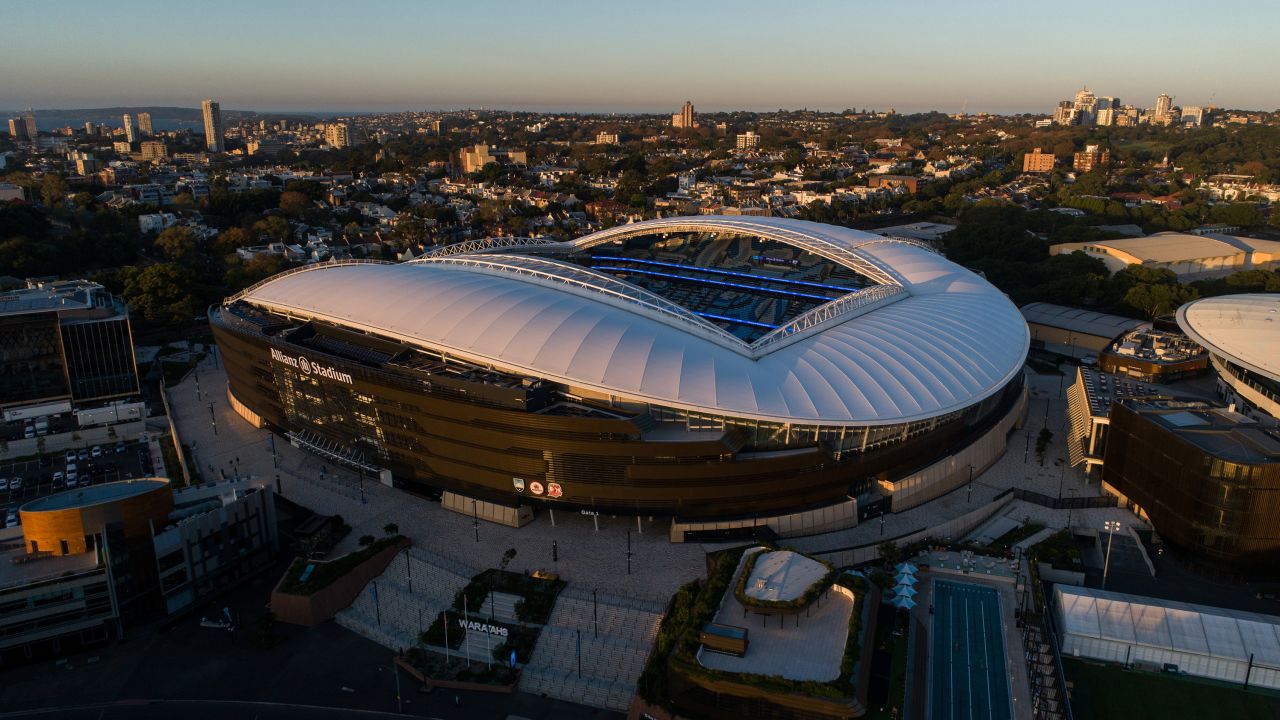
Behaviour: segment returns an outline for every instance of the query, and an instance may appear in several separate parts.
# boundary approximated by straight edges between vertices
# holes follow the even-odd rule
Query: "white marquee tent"
[[[1189,674],[1243,684],[1247,673],[1250,686],[1280,688],[1280,617],[1184,603],[1086,588],[1056,585],[1055,594],[1064,656],[1085,658],[1122,663],[1147,663],[1159,666],[1170,663]]]

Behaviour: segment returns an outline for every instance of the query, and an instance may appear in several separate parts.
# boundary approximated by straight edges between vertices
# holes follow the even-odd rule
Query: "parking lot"
[[[146,443],[138,441],[92,446],[46,454],[37,459],[15,462],[0,463],[0,497],[7,512],[0,514],[0,524],[6,523],[9,509],[15,509],[25,502],[69,488],[151,475],[153,470]],[[74,481],[70,480],[74,468]]]
[[[64,428],[74,428],[77,420],[72,412],[48,415],[37,418],[16,420],[0,424],[0,439],[7,441],[18,440],[62,432]]]

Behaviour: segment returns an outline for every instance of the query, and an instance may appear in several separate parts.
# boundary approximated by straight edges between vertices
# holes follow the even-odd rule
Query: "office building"
[[[349,128],[346,123],[330,123],[325,126],[325,143],[334,149],[341,149],[350,146],[350,137]]]
[[[1207,112],[1203,107],[1188,106],[1181,108],[1179,123],[1184,126],[1198,127],[1205,124]]]
[[[204,129],[206,140],[206,147],[209,152],[220,153],[224,151],[224,132],[219,103],[206,98],[202,103],[202,110]]]
[[[28,109],[24,115],[24,120],[26,135],[28,139],[34,142],[38,139],[38,130],[36,120],[32,110]]]
[[[1073,169],[1077,172],[1084,173],[1099,168],[1105,167],[1109,164],[1110,156],[1109,150],[1102,149],[1097,145],[1087,145],[1084,150],[1074,154],[1073,161]]]
[[[141,137],[148,137],[154,135],[154,131],[151,113],[147,112],[140,112],[137,116],[138,128]]]
[[[1235,411],[1203,402],[1150,397],[1118,399],[1112,405],[1102,473],[1103,489],[1118,496],[1131,510],[1149,519],[1165,545],[1175,551],[1183,560],[1222,572],[1273,575],[1280,569],[1280,435]]]
[[[319,264],[275,278],[228,299],[211,313],[211,325],[227,371],[229,403],[241,416],[329,459],[409,489],[444,493],[444,507],[518,526],[536,509],[674,517],[673,538],[702,523],[783,524],[787,532],[856,523],[856,496],[892,495],[895,510],[925,501],[958,487],[998,458],[1024,406],[1023,366],[1029,341],[1026,324],[1005,295],[974,274],[916,243],[828,225],[771,217],[693,216],[629,223],[570,241],[544,241],[500,252],[487,241],[464,242],[408,263]]]
[[[99,284],[83,280],[30,283],[27,288],[11,291],[0,298],[0,408],[67,401],[76,404],[137,395],[139,391],[127,306]]]
[[[1205,298],[1183,305],[1176,313],[1177,323],[1188,336],[1209,351],[1211,366],[1217,377],[1217,391],[1221,398],[1238,412],[1268,427],[1280,424],[1280,332],[1276,325],[1280,320],[1280,294],[1259,293]]]
[[[757,148],[761,137],[753,131],[748,131],[745,133],[737,135],[736,140],[736,148],[740,150],[751,149]]]
[[[1081,365],[1077,367],[1075,380],[1067,390],[1069,424],[1067,440],[1069,467],[1082,467],[1087,477],[1103,466],[1112,402],[1122,398],[1156,396],[1166,393],[1162,389],[1141,381],[1107,373],[1095,368]]]
[[[690,101],[686,101],[680,112],[672,115],[672,124],[673,128],[682,129],[694,128],[698,126],[695,118],[694,107]]]
[[[477,144],[460,151],[460,163],[465,174],[475,173],[492,162],[501,165],[527,165],[527,153],[522,150],[504,150],[492,147],[486,144]]]
[[[33,500],[19,507],[21,533],[9,537],[0,553],[0,668],[55,656],[124,636],[127,625],[163,615],[181,612],[269,566],[279,546],[272,492],[269,487],[254,487],[244,480],[174,490],[166,478],[145,478],[85,486]]]
[[[1024,154],[1023,167],[1023,172],[1028,173],[1051,173],[1054,168],[1056,160],[1055,154],[1042,152],[1041,148],[1036,147],[1031,153]]]

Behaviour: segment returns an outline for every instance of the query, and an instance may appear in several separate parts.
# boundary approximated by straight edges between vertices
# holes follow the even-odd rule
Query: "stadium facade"
[[[768,523],[787,533],[856,523],[856,499],[890,494],[897,510],[954,489],[998,458],[1026,403],[1022,371],[1030,336],[1019,310],[987,282],[917,242],[789,219],[701,216],[641,221],[569,241],[505,238],[460,243],[408,263],[337,262],[287,271],[245,290],[211,310],[211,323],[227,370],[229,401],[249,421],[287,435],[293,443],[419,492],[443,492],[447,507],[517,524],[538,506],[611,514],[672,516],[691,529]]]

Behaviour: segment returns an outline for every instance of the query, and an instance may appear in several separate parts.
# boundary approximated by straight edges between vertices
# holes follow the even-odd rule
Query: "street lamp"
[[[974,473],[974,467],[971,463],[969,466],[969,474],[968,487],[967,502],[971,502],[972,496],[973,483]]]
[[[1108,531],[1108,541],[1106,555],[1104,561],[1104,572],[1102,580],[1102,589],[1105,589],[1107,576],[1109,569],[1109,561],[1113,536],[1114,532],[1120,530],[1120,521],[1104,521],[1104,529]]]

